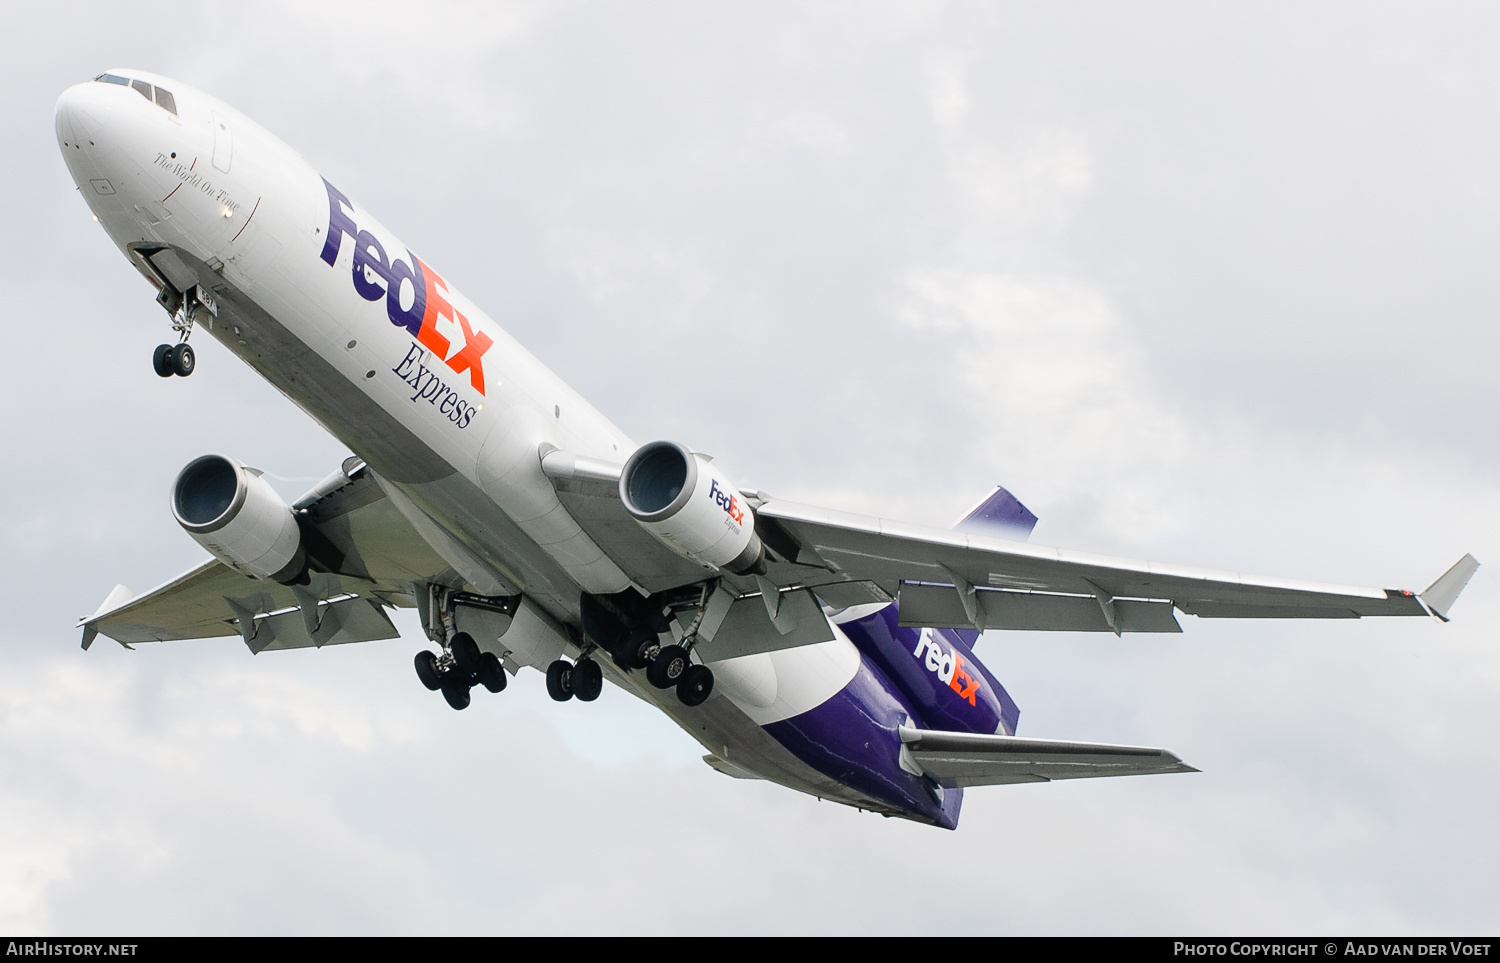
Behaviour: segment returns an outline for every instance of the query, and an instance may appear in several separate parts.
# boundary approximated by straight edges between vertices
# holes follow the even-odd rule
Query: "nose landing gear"
[[[179,376],[186,377],[192,374],[195,368],[195,354],[188,341],[200,312],[207,312],[212,327],[212,317],[217,315],[217,305],[199,284],[174,299],[165,297],[171,289],[165,287],[157,300],[171,313],[173,330],[179,334],[179,341],[176,345],[164,344],[157,346],[153,354],[153,370],[161,377]]]
[[[195,355],[191,346],[185,342],[176,345],[164,344],[158,346],[153,353],[153,368],[160,377],[170,377],[174,375],[185,377],[191,375],[195,367]]]

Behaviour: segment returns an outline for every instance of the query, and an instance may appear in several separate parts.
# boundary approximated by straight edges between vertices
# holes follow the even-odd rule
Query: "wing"
[[[1479,563],[1467,555],[1423,593],[1271,578],[1089,554],[949,530],[929,528],[769,499],[757,507],[758,523],[777,530],[784,545],[779,554],[796,564],[772,573],[780,580],[821,563],[826,571],[842,579],[871,581],[899,600],[902,624],[937,627],[1132,632],[1178,632],[1174,609],[1204,618],[1348,618],[1437,614],[1443,619]],[[803,576],[811,584],[828,581],[827,575]]]
[[[217,560],[210,560],[169,583],[117,605],[106,605],[103,611],[82,621],[85,649],[99,633],[125,644],[240,635],[252,652],[394,638],[399,636],[383,609],[384,602],[368,583],[315,572],[310,586],[293,588],[244,576]]]
[[[1063,779],[1152,774],[1198,772],[1169,751],[1155,748],[1020,738],[1009,736],[920,730],[904,726],[899,729],[905,757],[924,773],[947,788],[1049,781]]]
[[[1436,615],[1443,619],[1479,564],[1467,555],[1422,593],[1271,578],[1082,553],[960,531],[931,528],[782,501],[757,492],[743,492],[756,514],[756,530],[770,553],[766,577],[752,580],[724,576],[718,597],[738,642],[721,644],[713,632],[705,635],[730,656],[809,643],[812,634],[790,631],[782,605],[800,611],[807,593],[831,608],[898,598],[902,625],[986,629],[1139,632],[1181,632],[1175,611],[1206,618],[1356,618],[1381,615]],[[554,450],[543,455],[542,466],[566,507],[592,539],[643,587],[652,592],[697,582],[714,573],[676,555],[644,531],[626,511],[618,496],[620,466]]]
[[[100,633],[123,644],[239,635],[252,652],[394,638],[398,635],[384,609],[411,606],[411,582],[446,577],[452,572],[391,503],[363,464],[352,458],[293,507],[304,512],[307,549],[321,571],[313,571],[308,586],[289,586],[245,576],[213,558],[171,581],[137,597],[118,585],[95,613],[79,621],[86,649]]]

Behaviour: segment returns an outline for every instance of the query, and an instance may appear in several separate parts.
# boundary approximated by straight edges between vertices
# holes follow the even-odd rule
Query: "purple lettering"
[[[408,250],[408,256],[417,267],[413,269],[407,262],[397,259],[390,264],[387,280],[387,313],[392,324],[406,328],[414,338],[421,330],[426,304],[425,283],[419,263],[414,255]],[[412,302],[410,308],[401,308],[402,292],[407,288],[411,291]]]
[[[321,256],[324,261],[331,266],[335,265],[341,246],[343,237],[346,233],[352,239],[356,239],[357,229],[352,218],[343,211],[347,207],[352,212],[353,205],[345,195],[334,187],[325,178],[324,182],[329,197],[330,215],[328,228]]]
[[[379,279],[389,284],[390,269],[387,257],[383,247],[375,237],[367,231],[360,230],[354,249],[352,274],[355,290],[367,301],[376,301],[387,294],[386,288],[380,284],[371,281],[367,274],[366,268]]]

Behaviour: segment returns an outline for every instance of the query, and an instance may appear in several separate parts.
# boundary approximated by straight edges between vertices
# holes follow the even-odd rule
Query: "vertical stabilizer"
[[[955,530],[1015,540],[1027,540],[1038,520],[1037,516],[1028,509],[1005,488],[998,486],[953,526]]]

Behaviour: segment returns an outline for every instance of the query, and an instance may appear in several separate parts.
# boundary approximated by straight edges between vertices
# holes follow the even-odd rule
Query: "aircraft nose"
[[[55,107],[54,122],[60,145],[64,150],[76,150],[81,145],[97,139],[104,126],[104,119],[110,112],[109,106],[100,95],[99,84],[86,82],[67,88],[60,96]]]

